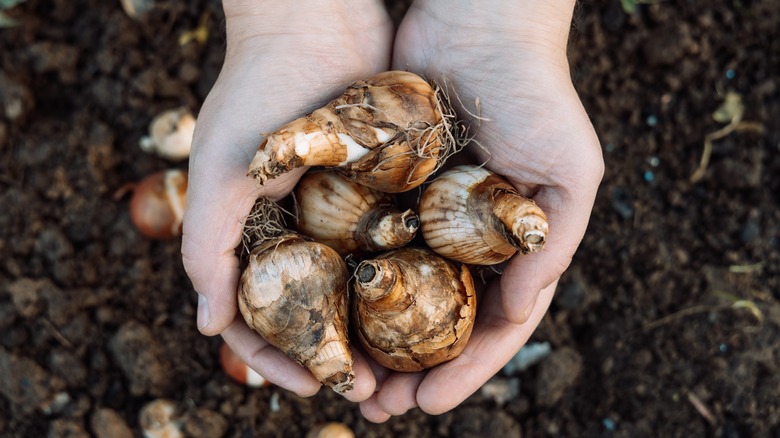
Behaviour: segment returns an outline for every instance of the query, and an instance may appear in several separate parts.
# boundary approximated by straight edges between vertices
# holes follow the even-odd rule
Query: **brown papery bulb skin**
[[[188,182],[187,172],[179,169],[171,169],[150,175],[134,186],[130,205],[131,221],[144,236],[153,239],[167,239],[182,235],[182,222],[186,205],[186,194]]]
[[[248,264],[240,279],[238,295],[239,309],[247,324],[267,341],[309,370],[319,381],[341,394],[353,388],[352,355],[348,347],[347,324],[348,317],[347,290],[348,275],[346,265],[337,252],[323,244],[309,241],[296,233],[291,232],[264,240],[253,247],[248,257]]]
[[[353,314],[358,337],[371,357],[383,366],[397,371],[412,372],[430,368],[457,357],[466,345],[471,333],[476,312],[476,297],[472,278],[467,266],[448,260],[428,250],[409,248],[403,248],[360,263],[355,273]]]
[[[447,153],[448,133],[445,115],[451,113],[449,107],[444,105],[432,86],[422,78],[412,73],[399,71],[389,71],[350,85],[343,94],[323,107],[282,127],[268,136],[260,146],[247,172],[261,184],[295,168],[303,166],[337,167],[352,180],[386,193],[395,193],[409,190],[423,183],[427,177],[437,169]]]
[[[297,230],[302,233],[334,249],[342,255],[390,250],[404,246],[413,239],[419,226],[419,217],[411,210],[401,211],[396,207],[392,196],[351,181],[339,173],[333,171],[308,173],[301,179],[295,189],[295,198],[298,207],[297,216]]]
[[[503,262],[511,257],[518,251],[525,253],[542,250],[548,231],[548,222],[545,214],[533,201],[520,195],[508,181],[484,168],[476,166],[457,166],[444,173],[429,185],[422,194],[419,206],[422,234],[428,246],[440,255],[465,263],[477,265],[491,265]]]

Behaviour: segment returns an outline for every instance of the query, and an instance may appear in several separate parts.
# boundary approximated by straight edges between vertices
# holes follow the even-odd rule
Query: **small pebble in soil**
[[[201,408],[187,415],[184,421],[184,428],[187,437],[196,438],[202,438],[221,437],[225,435],[229,426],[228,420],[220,414],[209,409]]]
[[[505,403],[518,397],[520,393],[520,379],[516,377],[508,378],[494,376],[480,388],[480,394],[484,397],[491,399],[498,405],[502,407]]]
[[[87,438],[89,438],[89,434],[85,430],[83,426],[78,422],[74,420],[60,418],[55,420],[50,423],[48,434],[49,437]]]
[[[583,359],[579,352],[573,348],[569,347],[564,347],[555,351],[544,361],[540,365],[538,377],[536,384],[536,400],[539,405],[547,407],[553,406],[560,401],[567,392],[568,392],[576,385],[583,370]]]
[[[651,127],[653,127],[657,126],[658,122],[658,120],[656,116],[651,114],[646,117],[646,124]]]
[[[505,375],[510,375],[527,370],[530,367],[544,360],[552,351],[550,343],[546,342],[537,342],[533,343],[529,343],[522,347],[518,352],[504,367],[502,371]]]
[[[743,226],[740,235],[740,239],[743,244],[748,244],[754,241],[758,237],[760,236],[761,232],[760,224],[757,218],[748,218],[748,219]]]
[[[42,406],[41,410],[44,414],[49,415],[61,412],[71,401],[70,395],[66,392],[58,392],[50,402]]]
[[[652,182],[654,179],[654,174],[653,172],[648,170],[643,173],[643,179],[647,182]]]
[[[278,392],[274,392],[271,396],[269,400],[269,408],[271,412],[275,413],[280,411],[279,393]]]
[[[612,205],[616,212],[624,219],[630,219],[633,215],[634,211],[633,204],[633,198],[626,188],[617,187],[613,190],[612,197]]]
[[[135,321],[129,321],[122,325],[118,331],[108,343],[115,362],[123,372],[128,381],[130,393],[137,396],[145,394],[160,396],[164,394],[167,388],[174,380],[170,370],[163,361],[163,350],[156,338],[148,327]]]
[[[61,395],[65,385],[62,380],[51,374],[31,359],[9,353],[4,349],[0,347],[0,376],[4,376],[0,381],[0,394],[12,403],[11,415],[28,415],[38,409],[51,411],[52,404],[61,399]]]
[[[725,77],[730,80],[735,78],[736,74],[736,72],[732,69],[726,70]]]
[[[565,309],[574,310],[581,306],[585,301],[588,287],[583,277],[578,271],[572,270],[572,274],[568,276],[566,280],[560,283],[558,289],[555,303]]]
[[[660,165],[660,161],[659,157],[655,156],[652,156],[647,159],[648,164],[652,167],[657,167]]]
[[[28,113],[34,108],[34,98],[32,92],[23,84],[6,75],[4,72],[0,71],[0,106],[6,118],[12,122],[19,120],[23,120]]]
[[[616,429],[616,425],[615,421],[609,418],[605,418],[601,421],[606,430],[610,431],[614,431]]]
[[[90,422],[92,430],[98,438],[133,438],[132,431],[121,416],[114,410],[107,408],[98,409],[91,417]]]
[[[728,350],[729,349],[727,344],[720,344],[719,347],[719,351],[722,353],[726,353]]]

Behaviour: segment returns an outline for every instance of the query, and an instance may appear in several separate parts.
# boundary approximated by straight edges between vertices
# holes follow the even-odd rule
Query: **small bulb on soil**
[[[338,422],[330,422],[316,427],[307,433],[306,438],[354,438],[355,434],[346,424]]]
[[[246,364],[227,344],[223,342],[220,347],[220,363],[224,372],[234,380],[244,385],[255,388],[268,386],[271,384],[266,379]]]
[[[156,239],[166,239],[182,235],[182,222],[186,205],[186,195],[188,180],[186,171],[175,169],[171,169],[150,175],[134,185],[130,206],[131,221],[142,234],[149,238]]]
[[[297,230],[331,247],[343,255],[364,252],[375,252],[394,249],[404,246],[413,239],[419,226],[419,219],[412,210],[401,211],[396,206],[392,195],[386,194],[349,180],[338,172],[315,172],[306,174],[299,182],[295,189],[295,198],[298,207],[297,222]]]
[[[149,153],[154,153],[163,158],[176,161],[187,159],[190,153],[196,120],[187,108],[179,108],[165,111],[155,117],[149,125],[149,135],[142,138],[139,144],[142,150]]]

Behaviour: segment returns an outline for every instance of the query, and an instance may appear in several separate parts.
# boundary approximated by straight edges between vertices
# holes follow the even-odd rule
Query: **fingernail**
[[[524,311],[524,321],[528,321],[534,309],[538,296],[538,294],[533,296],[532,300],[529,302]]]
[[[198,329],[201,330],[210,324],[210,315],[209,311],[208,302],[205,296],[199,294],[198,299],[197,322]]]

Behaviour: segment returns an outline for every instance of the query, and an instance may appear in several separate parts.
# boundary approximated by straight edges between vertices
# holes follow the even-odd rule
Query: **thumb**
[[[240,274],[236,248],[241,244],[243,223],[257,199],[262,196],[277,199],[287,195],[305,169],[297,169],[272,181],[261,187],[251,178],[246,176],[249,160],[232,158],[219,145],[213,146],[207,142],[198,144],[198,133],[196,129],[193,153],[190,158],[189,180],[182,238],[182,255],[184,267],[192,282],[193,287],[198,294],[197,326],[202,333],[209,336],[221,333],[235,319],[237,308],[236,293]]]
[[[542,251],[525,255],[514,255],[502,275],[501,283],[502,306],[509,321],[516,323],[523,323],[527,321],[534,307],[539,292],[557,280],[568,267],[587,227],[596,191],[594,186],[591,193],[569,192],[559,188],[549,187],[542,188],[534,199],[547,214],[549,226],[549,233]]]
[[[239,265],[234,249],[240,244],[243,218],[248,214],[254,202],[254,190],[252,182],[249,178],[233,181],[214,181],[202,172],[198,172],[196,166],[191,165],[186,210],[183,224],[182,251],[183,265],[198,295],[197,327],[203,334],[212,335],[218,334],[228,326],[235,316],[237,307],[235,295],[239,276]]]

